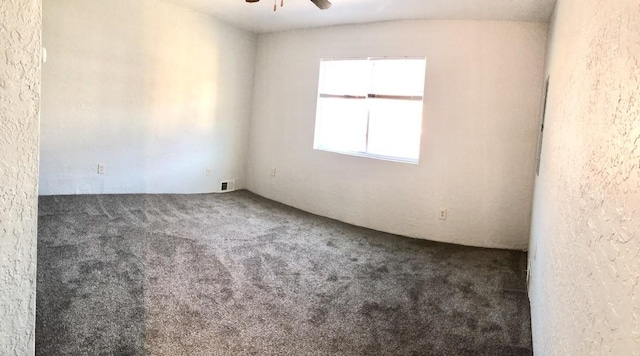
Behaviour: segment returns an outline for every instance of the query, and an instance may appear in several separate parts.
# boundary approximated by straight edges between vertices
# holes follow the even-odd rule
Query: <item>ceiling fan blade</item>
[[[327,0],[311,0],[316,6],[322,10],[325,10],[330,8],[332,4]]]
[[[246,2],[251,3],[257,2],[260,0],[246,0]]]

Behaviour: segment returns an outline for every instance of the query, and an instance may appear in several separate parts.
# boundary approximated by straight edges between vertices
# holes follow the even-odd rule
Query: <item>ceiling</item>
[[[320,11],[310,0],[284,0],[284,7],[280,7],[280,0],[278,0],[278,11],[273,11],[274,0],[262,0],[256,3],[247,3],[243,0],[164,0],[172,3],[194,9],[214,16],[234,26],[259,33],[272,32],[313,27],[407,19],[446,19],[469,20],[504,20],[542,22],[549,22],[556,0],[331,0],[333,5],[329,10]]]

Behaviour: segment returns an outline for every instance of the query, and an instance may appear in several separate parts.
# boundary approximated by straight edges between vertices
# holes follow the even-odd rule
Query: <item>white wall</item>
[[[540,103],[547,25],[540,23],[448,21],[402,21],[374,24],[345,26],[270,34],[259,36],[248,169],[249,189],[259,194],[308,211],[366,227],[414,237],[477,246],[523,249],[528,245],[537,125]],[[319,64],[321,57],[427,56],[425,104],[420,161],[418,165],[390,162],[313,150],[313,143]],[[448,218],[445,222],[438,219],[439,208],[448,208]],[[276,177],[270,177],[270,168],[277,168]]]
[[[0,355],[33,355],[35,351],[36,250],[38,157],[38,128],[40,93],[41,2],[37,0],[3,0],[0,4]]]
[[[43,42],[48,51],[48,61],[43,69],[40,194],[142,193],[189,193],[218,191],[223,179],[244,179],[247,148],[256,41],[255,35],[229,26],[203,14],[154,0],[129,1],[125,0],[44,0]],[[97,175],[97,163],[105,163],[106,175]],[[206,176],[206,168],[211,168],[211,176]]]
[[[530,258],[532,277],[530,288],[534,350],[537,355],[640,355],[640,43],[640,3],[636,0],[599,1],[595,0],[559,0],[552,23],[547,70],[550,75],[550,91],[545,129],[541,171],[535,187]]]

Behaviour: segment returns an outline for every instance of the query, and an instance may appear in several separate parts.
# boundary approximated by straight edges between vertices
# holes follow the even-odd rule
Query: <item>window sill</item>
[[[314,147],[315,151],[316,150],[352,156],[368,158],[387,161],[402,163],[412,164],[416,165],[419,164],[419,159],[406,158],[389,156],[379,155],[369,153],[365,152],[351,151],[346,151],[334,150],[326,148],[320,147]]]

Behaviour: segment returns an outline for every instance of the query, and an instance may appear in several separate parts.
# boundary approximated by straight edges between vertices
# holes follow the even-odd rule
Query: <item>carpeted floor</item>
[[[356,227],[310,214],[264,199],[246,191],[212,195],[117,195],[40,197],[39,215],[36,350],[38,355],[465,355],[532,355],[528,300],[524,286],[526,255],[521,252],[471,248],[412,239]]]

